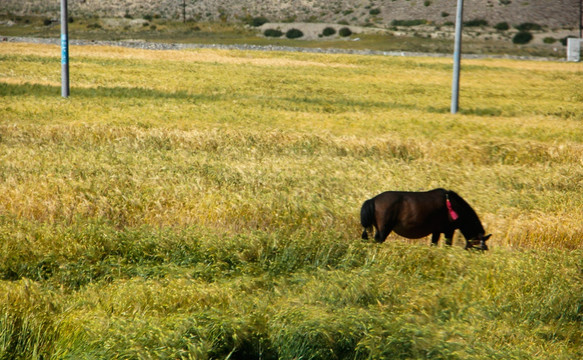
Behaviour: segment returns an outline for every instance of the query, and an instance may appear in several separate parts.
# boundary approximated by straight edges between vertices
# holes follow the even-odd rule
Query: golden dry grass
[[[56,46],[1,43],[0,54],[0,295],[0,358],[314,358],[447,358],[464,359],[581,358],[581,251],[583,247],[583,87],[582,64],[501,60],[464,60],[460,115],[449,114],[450,60],[442,59],[203,50],[189,51],[149,51],[102,47],[72,47],[70,99],[60,99],[60,63]],[[430,248],[425,240],[405,241],[393,235],[382,245],[361,242],[358,214],[362,201],[386,189],[423,190],[439,187],[451,188],[468,200],[493,235],[490,252],[481,256],[454,249]]]
[[[418,190],[441,186],[457,190],[476,207],[495,236],[492,243],[505,246],[554,246],[581,247],[581,213],[582,117],[581,64],[483,59],[464,61],[460,116],[448,114],[450,59],[372,57],[203,50],[189,51],[153,51],[93,46],[72,47],[72,98],[65,101],[56,96],[24,94],[17,100],[7,95],[2,101],[4,147],[12,153],[4,156],[6,171],[1,205],[5,212],[20,217],[56,221],[77,216],[117,216],[135,227],[141,223],[162,225],[203,223],[237,230],[287,225],[277,220],[281,200],[300,208],[313,208],[320,220],[324,208],[332,210],[331,220],[322,220],[320,226],[341,223],[356,227],[357,208],[361,201],[377,192],[392,188]],[[59,85],[58,48],[50,45],[1,44],[4,65],[0,80],[11,88],[42,86],[46,94]],[[180,174],[181,168],[200,167],[195,174]],[[79,172],[101,176],[79,179]],[[324,192],[314,203],[311,193]]]

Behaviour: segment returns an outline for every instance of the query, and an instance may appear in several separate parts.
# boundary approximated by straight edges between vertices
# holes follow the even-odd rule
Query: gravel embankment
[[[139,40],[105,41],[85,40],[80,40],[70,39],[70,45],[83,46],[99,45],[104,46],[116,46],[140,49],[153,50],[173,50],[196,49],[216,49],[239,50],[266,51],[299,52],[309,53],[348,54],[367,55],[390,56],[431,57],[451,57],[453,54],[424,53],[416,52],[390,51],[359,50],[341,49],[304,48],[300,47],[244,45],[199,44],[165,43],[150,42]],[[545,61],[563,61],[565,59],[523,56],[463,54],[463,58],[469,59],[486,58],[509,59]],[[56,38],[39,38],[17,37],[9,37],[0,35],[1,42],[19,42],[60,45],[60,39]]]

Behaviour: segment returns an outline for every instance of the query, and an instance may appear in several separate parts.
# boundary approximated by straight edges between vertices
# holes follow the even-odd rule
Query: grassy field
[[[459,115],[450,115],[451,59],[440,59],[204,50],[188,51],[147,51],[93,46],[71,48],[71,98],[60,98],[60,54],[57,46],[1,43],[0,54],[0,359],[571,359],[583,357],[583,69],[582,63],[469,60],[463,62]],[[407,240],[391,235],[384,245],[360,240],[359,210],[363,201],[384,190],[425,190],[437,187],[454,189],[475,208],[492,237],[488,254],[465,252],[458,234],[453,248],[428,247],[429,240]]]

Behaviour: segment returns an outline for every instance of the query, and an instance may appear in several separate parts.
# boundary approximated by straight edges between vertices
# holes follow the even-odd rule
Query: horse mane
[[[460,229],[466,238],[468,237],[465,235],[470,235],[472,237],[485,232],[482,224],[477,214],[473,208],[460,196],[456,192],[449,190],[447,193],[452,203],[452,206],[458,211],[462,225],[460,225]],[[471,232],[476,234],[465,234],[466,232]]]

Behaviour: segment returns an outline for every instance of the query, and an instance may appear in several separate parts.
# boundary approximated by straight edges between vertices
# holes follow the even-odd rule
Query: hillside
[[[438,24],[454,21],[456,2],[451,0],[293,0],[183,0],[123,0],[119,1],[107,0],[69,0],[69,10],[72,15],[85,16],[94,15],[102,17],[141,17],[145,15],[159,16],[165,18],[185,18],[200,21],[236,21],[249,17],[264,16],[271,21],[345,22],[354,25],[373,24],[379,26],[390,25],[393,20],[425,20]],[[554,28],[578,28],[580,11],[578,0],[466,0],[464,6],[466,19],[484,19],[493,24],[504,21],[514,25],[526,22],[530,22]],[[37,15],[56,16],[59,11],[59,2],[44,0],[3,0],[3,12],[21,15]]]

